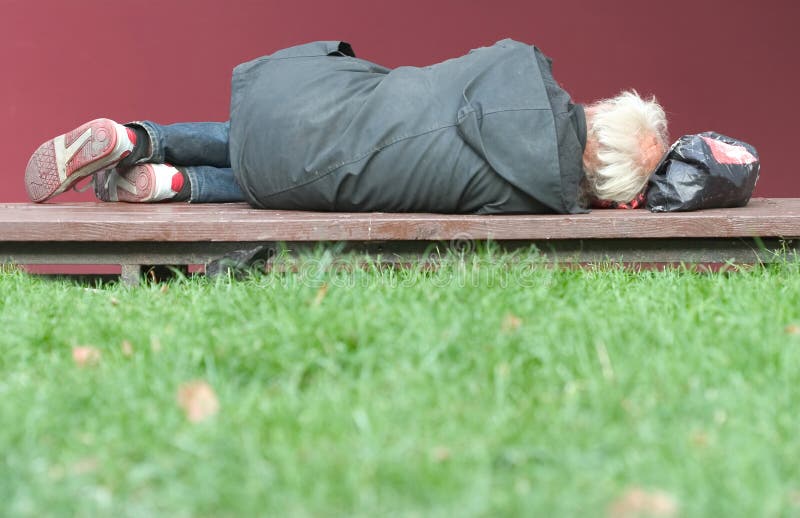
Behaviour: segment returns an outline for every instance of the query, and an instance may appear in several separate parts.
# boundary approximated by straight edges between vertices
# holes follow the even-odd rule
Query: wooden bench
[[[173,265],[206,264],[234,253],[284,242],[288,250],[300,250],[322,242],[345,242],[346,248],[381,255],[384,260],[407,260],[437,244],[447,247],[464,248],[476,241],[492,240],[507,248],[536,245],[546,258],[563,262],[621,261],[626,263],[725,262],[750,263],[773,260],[780,250],[797,251],[800,234],[800,199],[760,199],[753,199],[747,207],[682,213],[651,213],[645,210],[597,210],[587,215],[507,215],[497,216],[369,213],[331,213],[253,210],[244,204],[152,204],[148,205],[96,203],[0,204],[0,261],[21,264],[119,264],[126,282],[137,282],[143,265]]]

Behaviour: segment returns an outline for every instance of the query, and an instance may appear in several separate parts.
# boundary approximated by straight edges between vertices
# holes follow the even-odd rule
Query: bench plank
[[[757,242],[747,238],[673,238],[669,239],[610,239],[534,241],[520,240],[499,242],[503,250],[510,251],[529,248],[535,245],[545,260],[566,263],[594,263],[610,261],[633,263],[722,263],[730,261],[741,264],[749,264],[784,260],[782,252],[800,252],[798,240],[788,242],[775,238],[763,238]],[[0,242],[0,262],[9,261],[19,264],[41,264],[124,265],[123,271],[136,271],[137,265],[176,265],[205,264],[253,250],[266,248],[275,252],[282,250],[295,254],[314,250],[318,242],[132,242],[124,243],[100,242]],[[338,253],[353,252],[367,254],[381,262],[406,264],[430,260],[449,250],[472,250],[470,244],[461,242],[395,241],[349,241],[345,246],[337,245],[334,250]]]
[[[243,204],[146,204],[104,203],[0,204],[0,242],[218,242],[303,241],[362,241],[543,240],[675,238],[800,237],[800,199],[777,199],[755,198],[744,208],[708,210],[684,213],[651,213],[645,210],[597,210],[585,215],[503,215],[492,216],[431,214],[348,213],[254,210]]]

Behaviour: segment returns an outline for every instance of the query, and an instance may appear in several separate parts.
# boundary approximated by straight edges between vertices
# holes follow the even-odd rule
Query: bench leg
[[[166,282],[175,279],[178,275],[189,276],[189,269],[187,264],[163,264],[151,265],[147,264],[142,266],[142,272],[146,280],[157,283]]]
[[[121,264],[121,279],[123,283],[129,286],[135,286],[139,285],[141,281],[142,271],[142,265],[138,264]]]

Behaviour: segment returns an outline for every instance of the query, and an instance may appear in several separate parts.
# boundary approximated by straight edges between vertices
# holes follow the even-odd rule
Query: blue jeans
[[[138,121],[128,125],[142,127],[150,137],[151,149],[150,155],[140,160],[139,163],[167,163],[177,167],[186,174],[190,183],[190,203],[238,202],[245,201],[245,197],[235,179],[231,167],[228,140],[230,126],[229,122],[221,123],[204,122],[161,125],[148,121]]]

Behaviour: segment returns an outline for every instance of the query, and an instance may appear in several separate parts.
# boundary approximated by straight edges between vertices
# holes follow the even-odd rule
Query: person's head
[[[585,175],[585,195],[589,200],[605,200],[626,203],[636,197],[644,188],[648,179],[669,146],[666,117],[664,111],[655,98],[643,99],[634,91],[624,91],[616,97],[599,101],[586,108],[587,130],[587,140],[583,160]]]

